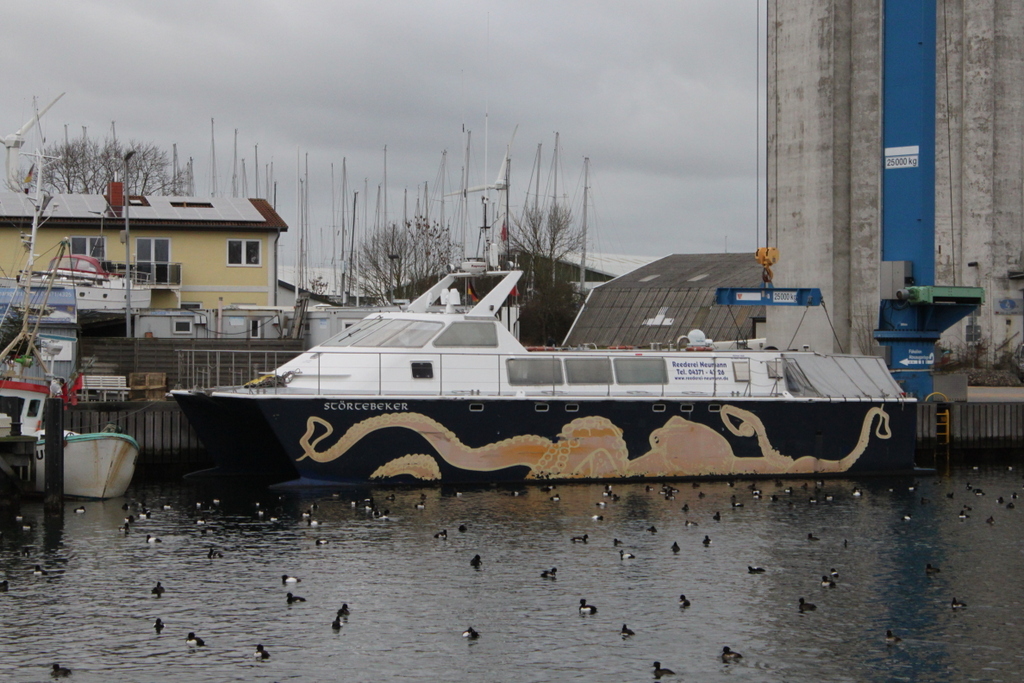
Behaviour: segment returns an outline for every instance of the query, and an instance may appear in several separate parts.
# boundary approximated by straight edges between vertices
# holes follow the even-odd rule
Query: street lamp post
[[[128,186],[128,163],[136,151],[131,149],[124,155],[124,201],[125,223],[125,266],[126,288],[126,338],[133,338],[131,295],[132,273],[131,269],[130,224],[129,214],[130,210],[130,194]]]

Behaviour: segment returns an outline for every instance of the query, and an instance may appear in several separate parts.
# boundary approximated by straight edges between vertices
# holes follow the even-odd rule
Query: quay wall
[[[65,416],[65,429],[81,433],[101,431],[111,424],[138,441],[141,449],[138,465],[141,470],[180,470],[184,472],[213,467],[213,462],[175,401],[121,401],[115,402],[88,402],[68,407]]]
[[[110,423],[138,440],[142,449],[139,465],[143,469],[192,471],[214,466],[201,442],[174,401],[127,401],[123,402],[89,402],[69,407],[65,419],[65,429],[83,433],[103,430]],[[1024,403],[1005,402],[973,403],[918,404],[918,448],[928,448],[943,445],[936,413],[946,408],[950,410],[951,437],[950,446],[959,449],[991,449],[1024,448]]]

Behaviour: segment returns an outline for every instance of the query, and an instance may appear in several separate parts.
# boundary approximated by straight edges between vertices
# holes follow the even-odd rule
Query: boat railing
[[[227,386],[239,386],[265,375],[273,375],[276,369],[296,356],[296,352],[280,350],[225,350],[177,349],[178,384],[185,389],[202,389]]]

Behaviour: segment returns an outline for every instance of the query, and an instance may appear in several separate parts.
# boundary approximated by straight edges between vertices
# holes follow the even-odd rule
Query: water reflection
[[[85,505],[86,512],[47,517],[38,503],[22,504],[27,531],[9,510],[0,513],[0,577],[10,580],[10,592],[0,595],[0,680],[46,680],[53,661],[73,669],[75,680],[320,680],[475,679],[517,681],[650,679],[655,659],[692,681],[1014,680],[1021,667],[1021,527],[1012,496],[1022,489],[1020,475],[1003,467],[955,470],[947,478],[830,480],[819,490],[800,481],[678,484],[668,493],[659,485],[617,484],[609,497],[600,485],[563,485],[548,493],[540,488],[394,489],[294,492],[163,482],[132,487],[129,498]],[[151,519],[137,519],[127,537],[116,530],[138,507],[122,510],[126,499],[151,510]],[[719,656],[725,644],[745,655],[740,663],[723,665]],[[344,602],[352,612],[337,631],[330,625]],[[265,645],[272,659],[258,663],[252,656],[257,642]],[[190,651],[184,639],[193,630],[207,645]],[[579,615],[580,598],[599,608],[594,616]],[[819,606],[815,612],[799,613],[800,596]],[[365,510],[367,498],[388,515],[376,518]],[[838,573],[835,589],[820,584],[833,569]],[[460,635],[470,625],[482,634],[472,642]],[[897,645],[885,643],[886,628],[903,637]],[[168,591],[158,599],[150,591],[158,580]],[[301,583],[283,585],[282,574],[298,576]],[[158,616],[167,626],[160,635],[151,626]],[[308,600],[288,605],[288,590]],[[953,595],[970,606],[952,611]],[[146,544],[145,534],[160,536],[164,543]],[[687,609],[678,605],[681,592],[693,602]],[[33,565],[41,564],[49,574],[33,576]],[[620,638],[623,622],[637,635]],[[764,574],[749,574],[748,566],[765,567]],[[557,580],[540,578],[557,566]],[[927,562],[942,569],[926,575]],[[588,543],[570,542],[586,533]],[[480,569],[469,563],[479,553]]]

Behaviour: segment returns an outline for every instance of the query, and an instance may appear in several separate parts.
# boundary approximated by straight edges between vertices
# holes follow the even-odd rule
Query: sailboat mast
[[[348,189],[347,186],[347,159],[343,157],[341,196],[341,251],[340,255],[341,267],[341,286],[340,293],[344,301],[347,303],[346,282],[348,271],[346,263],[346,249],[345,245],[347,224],[346,223],[346,202]]]
[[[349,271],[352,275],[351,283],[349,287],[354,290],[356,286],[354,257],[355,253],[355,240],[358,196],[358,190],[353,194],[352,223],[351,246],[349,253]],[[346,305],[348,302],[348,295],[346,289],[345,298]],[[357,296],[357,307],[358,305],[358,294]]]
[[[542,143],[538,143],[537,149],[536,162],[535,189],[534,210],[535,212],[539,210],[539,204],[540,190],[539,190],[541,171],[542,149]]]
[[[211,153],[210,176],[210,196],[213,197],[217,196],[218,189],[217,184],[217,173],[215,147],[215,139],[214,118],[211,118]]]
[[[587,247],[587,221],[589,182],[589,157],[584,157],[584,179],[583,202],[582,225],[582,248],[580,270],[580,292],[585,295],[586,289],[586,269]]]
[[[238,198],[238,152],[237,148],[238,128],[234,129],[233,154],[232,183],[232,198]]]
[[[332,272],[334,276],[334,291],[337,292],[339,284],[338,277],[338,261],[337,241],[336,210],[336,191],[334,171],[334,165],[332,161],[331,166],[331,200],[332,204],[331,213],[331,232],[332,242],[330,263]]]

